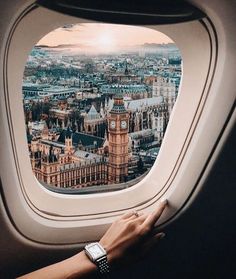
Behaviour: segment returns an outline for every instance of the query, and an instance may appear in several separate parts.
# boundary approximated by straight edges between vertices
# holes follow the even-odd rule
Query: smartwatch
[[[108,274],[109,272],[109,266],[107,258],[107,254],[105,250],[101,245],[100,243],[96,242],[95,243],[91,243],[87,245],[86,245],[84,249],[85,253],[91,261],[97,265],[99,273],[103,275],[104,274]]]

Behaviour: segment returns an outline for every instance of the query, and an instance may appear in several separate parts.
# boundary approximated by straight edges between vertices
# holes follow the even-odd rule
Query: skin
[[[155,234],[154,230],[154,226],[167,206],[167,201],[163,201],[156,210],[149,214],[140,214],[137,217],[132,211],[127,213],[115,221],[100,240],[100,244],[104,247],[107,252],[107,256],[110,268],[114,269],[130,262],[135,262],[140,256],[145,254],[161,239],[166,235],[163,232]],[[74,256],[58,263],[54,264],[18,278],[19,279],[57,279],[80,278],[97,278],[97,268],[95,264],[90,261],[83,251]]]

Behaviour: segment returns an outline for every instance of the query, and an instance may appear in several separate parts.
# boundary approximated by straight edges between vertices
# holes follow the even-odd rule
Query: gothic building
[[[95,136],[77,132],[73,133],[69,128],[63,130],[57,141],[49,141],[44,134],[45,139],[32,139],[30,146],[30,156],[33,171],[36,177],[40,182],[62,188],[78,188],[90,186],[118,183],[124,182],[128,172],[128,131],[129,113],[125,110],[122,96],[116,96],[114,99],[114,105],[108,116],[109,127],[108,142],[108,157],[105,151],[106,147],[106,140]],[[97,119],[93,108],[91,115]],[[44,133],[47,133],[45,128]]]
[[[160,97],[155,97],[146,99],[134,100],[125,102],[126,109],[129,113],[129,133],[141,132],[147,129],[152,129],[155,139],[159,143],[161,143],[169,120],[170,114],[168,105],[163,101],[163,96],[158,96]]]
[[[101,104],[97,111],[94,105],[91,106],[88,112],[81,113],[82,121],[82,130],[68,128],[61,131],[60,135],[54,135],[52,131],[45,125],[42,130],[40,136],[31,134],[30,151],[31,160],[33,172],[40,182],[62,188],[78,188],[98,185],[122,183],[128,179],[131,162],[135,165],[138,159],[137,155],[139,151],[159,147],[162,141],[176,97],[177,88],[171,80],[157,79],[153,83],[153,97],[149,98],[127,99],[123,99],[123,91],[118,89],[113,98],[108,100]],[[122,89],[126,88],[124,85]]]
[[[110,95],[121,94],[125,97],[124,98],[135,100],[135,99],[139,99],[151,97],[151,91],[149,94],[148,88],[146,85],[142,84],[124,84],[114,83],[112,84],[106,84],[101,86],[100,90],[102,94]]]
[[[82,139],[78,140],[77,148],[75,147],[76,143],[73,139],[79,137],[78,133],[73,133],[68,129],[63,131],[63,132],[59,139],[64,137],[64,142],[58,142],[43,140],[38,140],[32,139],[31,144],[30,153],[32,169],[36,177],[40,182],[57,187],[64,188],[70,187],[71,188],[79,188],[97,185],[107,184],[107,178],[108,170],[107,159],[105,156],[79,149],[82,144]],[[90,148],[94,147],[94,150],[99,151],[99,142],[94,142],[88,143],[94,139],[88,136],[87,136],[86,140]]]
[[[100,113],[97,112],[96,108],[92,105],[89,111],[84,117],[84,131],[86,134],[90,134],[95,136],[104,137],[104,135],[106,128],[106,119],[105,119],[102,107]]]
[[[114,101],[113,107],[109,113],[108,121],[109,141],[109,160],[108,175],[108,179],[109,183],[118,183],[125,182],[125,178],[127,177],[128,173],[128,147],[129,139],[128,135],[129,123],[129,115],[124,106],[123,95],[119,94],[115,96]]]
[[[105,78],[108,82],[109,83],[129,84],[133,83],[140,84],[142,80],[142,77],[139,75],[130,73],[129,69],[128,68],[128,64],[126,60],[124,72],[123,73],[119,73],[113,74],[115,73],[109,73],[105,75]]]
[[[178,89],[178,85],[177,87],[173,79],[160,77],[157,77],[153,82],[152,92],[152,96],[155,97],[163,96],[163,102],[168,105],[168,110],[170,114],[172,110],[177,97]]]

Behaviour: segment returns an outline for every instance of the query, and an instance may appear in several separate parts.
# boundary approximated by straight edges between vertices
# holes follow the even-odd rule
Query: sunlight
[[[97,37],[96,44],[97,48],[103,50],[109,51],[114,49],[115,45],[115,41],[113,35],[112,37],[111,33],[103,33]]]

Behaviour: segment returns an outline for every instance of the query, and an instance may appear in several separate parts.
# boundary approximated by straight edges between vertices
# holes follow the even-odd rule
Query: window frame
[[[213,27],[207,19],[204,20],[165,26],[146,26],[162,32],[173,39],[182,53],[183,63],[183,75],[176,104],[173,110],[158,157],[154,165],[146,177],[135,185],[131,187],[120,191],[87,195],[65,195],[52,192],[47,189],[38,182],[33,173],[29,174],[30,164],[25,133],[21,88],[22,78],[26,60],[32,48],[42,36],[66,23],[92,22],[63,15],[33,5],[21,13],[13,25],[6,40],[3,69],[4,79],[3,97],[1,101],[1,110],[4,122],[4,142],[6,147],[3,151],[3,170],[1,176],[5,186],[9,184],[9,188],[4,187],[3,192],[10,216],[17,229],[28,238],[42,243],[59,244],[77,243],[94,240],[100,237],[113,220],[128,210],[134,209],[149,212],[155,208],[161,199],[168,198],[170,206],[158,223],[163,224],[175,217],[193,193],[200,190],[199,179],[214,145],[214,140],[222,127],[222,123],[226,118],[232,96],[225,103],[224,111],[217,112],[223,117],[220,124],[213,123],[211,127],[211,136],[207,138],[202,136],[203,130],[207,123],[206,118],[211,123],[209,117],[213,104],[219,102],[218,91],[212,90],[212,81],[215,73],[218,54],[217,49],[217,38]],[[199,153],[199,146],[203,141],[204,147]],[[194,92],[192,96],[187,92],[191,87]],[[180,123],[182,128],[181,135],[178,134]],[[27,36],[34,27],[35,33]],[[197,66],[201,68],[201,74],[196,70]],[[188,47],[188,43],[192,43],[192,48]],[[158,170],[158,177],[154,174]],[[196,49],[201,53],[195,53]],[[11,176],[6,175],[10,172]]]

